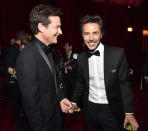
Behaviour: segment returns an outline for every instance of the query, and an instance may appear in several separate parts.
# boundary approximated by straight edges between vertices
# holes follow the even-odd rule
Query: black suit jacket
[[[24,110],[28,118],[32,131],[50,131],[55,130],[53,126],[53,122],[55,125],[57,121],[53,121],[53,117],[54,119],[56,113],[59,112],[59,100],[60,100],[65,96],[63,95],[61,90],[59,90],[57,95],[56,91],[56,87],[57,88],[55,84],[55,73],[49,66],[46,62],[45,60],[39,52],[36,46],[40,41],[39,40],[34,38],[25,48],[20,54],[18,57],[16,65],[16,71],[18,79],[18,82],[22,98],[22,99]],[[49,62],[51,65],[50,61]]]
[[[72,70],[68,70],[66,74],[65,69],[65,67],[63,72],[64,76],[64,80],[66,87],[66,94],[68,99],[71,99],[73,93],[74,87],[75,89],[75,84],[77,80],[77,59],[74,59],[73,57],[74,53],[72,52],[69,59],[68,59],[66,53],[63,57],[63,63],[67,62],[69,60],[71,61],[69,65],[72,67]]]
[[[68,60],[72,60],[71,61],[69,65],[72,67],[72,71],[68,71],[68,75],[72,75],[71,76],[73,75],[73,77],[76,76],[77,60],[73,58],[74,53],[72,52],[69,59],[68,59],[66,54],[64,54],[63,59],[63,61],[64,63],[68,61]]]
[[[10,74],[8,72],[8,67],[10,67],[15,68],[16,64],[16,60],[20,52],[20,48],[18,44],[14,44],[6,48],[5,52],[4,53],[4,60],[5,72],[5,76],[6,86],[10,85],[9,84],[10,78]]]
[[[133,95],[131,91],[130,86],[129,70],[127,62],[124,51],[122,48],[113,47],[109,46],[104,46],[104,74],[105,88],[110,108],[115,117],[116,118],[120,121],[123,121],[124,115],[126,113],[132,113],[134,112],[133,99]],[[72,99],[73,102],[78,102],[78,98],[83,94],[84,94],[84,106],[87,107],[88,98],[89,88],[89,72],[88,63],[87,52],[84,52],[80,54],[78,58],[78,80],[75,92],[74,91],[74,95]]]

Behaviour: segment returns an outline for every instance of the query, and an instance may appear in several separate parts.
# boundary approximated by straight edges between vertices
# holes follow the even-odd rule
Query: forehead
[[[59,16],[49,16],[48,19],[49,19],[51,23],[50,24],[58,25],[61,26],[61,21]]]
[[[96,23],[88,23],[83,25],[83,29],[84,33],[86,31],[98,31],[99,30],[100,32],[100,25]]]
[[[66,46],[66,47],[70,45],[67,43],[65,43],[64,46]]]

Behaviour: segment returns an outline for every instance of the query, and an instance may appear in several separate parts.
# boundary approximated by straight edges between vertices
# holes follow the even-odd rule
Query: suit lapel
[[[53,71],[53,69],[50,62],[49,61],[47,57],[43,51],[38,43],[34,44],[39,53],[42,57],[48,66],[50,70],[52,73],[53,74],[54,74]]]
[[[104,45],[104,76],[105,88],[109,87],[108,86],[108,73],[110,62],[110,56],[109,58],[110,54],[108,48],[108,46]]]
[[[50,60],[49,62],[49,60],[40,46],[39,43],[35,42],[37,43],[34,43],[34,45],[39,53],[42,57],[46,63],[52,73],[52,74],[54,78],[56,90],[57,95],[58,93],[58,89],[56,81],[56,73],[54,67],[54,63],[52,59],[51,60],[51,56],[49,56]],[[53,65],[53,66],[52,67],[52,65]]]
[[[89,87],[89,69],[88,60],[87,51],[86,54],[84,56],[83,63],[84,71],[84,75],[87,87]]]

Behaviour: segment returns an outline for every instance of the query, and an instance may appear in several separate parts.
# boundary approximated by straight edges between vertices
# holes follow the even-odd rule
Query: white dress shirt
[[[105,87],[104,80],[104,46],[100,41],[100,43],[96,50],[99,50],[100,54],[100,56],[97,56],[93,55],[88,59],[89,67],[89,101],[94,102],[92,103],[104,104],[108,104],[108,100],[107,99]]]
[[[68,59],[70,59],[70,57],[72,53],[72,51],[71,51],[66,54]]]

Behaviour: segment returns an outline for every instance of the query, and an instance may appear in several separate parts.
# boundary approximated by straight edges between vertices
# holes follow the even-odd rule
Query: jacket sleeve
[[[31,53],[29,56],[29,53],[27,54],[20,53],[20,54],[17,60],[16,65],[16,69],[18,80],[19,88],[21,93],[23,106],[31,127],[32,129],[32,131],[42,131],[43,125],[43,117],[42,113],[41,100],[40,102],[41,97],[39,92],[40,88],[40,84],[38,80],[37,67],[37,63]]]
[[[130,82],[129,69],[127,60],[123,49],[120,56],[119,65],[119,72],[118,74],[119,78],[119,82],[121,94],[123,104],[124,112],[127,113],[134,113],[134,108],[133,99],[133,95],[132,91],[130,87]]]
[[[79,98],[83,95],[84,95],[85,85],[85,83],[83,75],[81,66],[80,67],[81,63],[80,65],[81,61],[79,57],[78,56],[77,63],[77,70],[76,68],[77,76],[77,80],[75,86],[73,95],[71,101],[77,103],[79,102]]]

